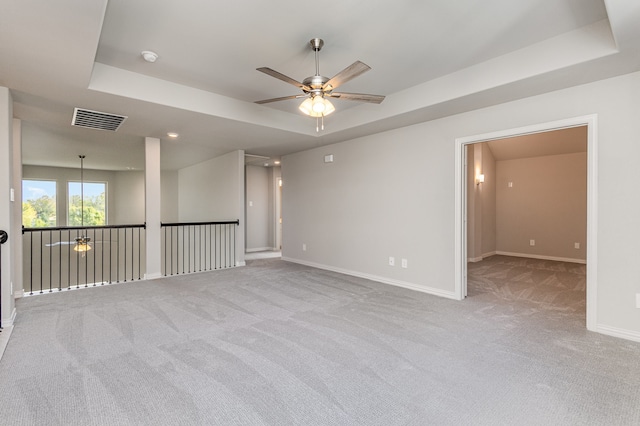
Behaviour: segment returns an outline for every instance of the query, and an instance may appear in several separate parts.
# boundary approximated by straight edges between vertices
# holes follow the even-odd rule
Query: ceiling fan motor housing
[[[304,85],[311,88],[313,90],[308,90],[302,89],[305,93],[310,94],[313,96],[319,95],[326,94],[330,93],[332,89],[331,87],[327,87],[323,90],[322,88],[324,84],[330,80],[329,78],[322,76],[317,75],[315,76],[308,77],[302,81]]]

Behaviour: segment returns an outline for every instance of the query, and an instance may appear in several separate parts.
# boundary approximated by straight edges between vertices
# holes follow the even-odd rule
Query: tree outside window
[[[68,185],[68,226],[101,226],[106,224],[106,182],[84,182],[84,198],[81,197],[81,182],[69,182]],[[81,215],[81,207],[84,203],[84,219]]]
[[[36,180],[22,180],[22,222],[23,226],[28,228],[49,227],[56,227],[56,181]]]

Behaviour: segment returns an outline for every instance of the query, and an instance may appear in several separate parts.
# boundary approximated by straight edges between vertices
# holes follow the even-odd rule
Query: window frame
[[[81,226],[81,224],[71,225],[70,222],[70,217],[71,195],[71,184],[85,185],[85,200],[86,198],[86,184],[103,184],[104,186],[105,201],[104,202],[104,223],[100,225],[89,225],[85,224],[84,226],[105,226],[109,223],[108,220],[108,181],[92,180],[68,180],[66,186],[67,197],[66,204],[66,220],[67,226]]]
[[[21,221],[22,225],[26,228],[38,228],[57,227],[59,223],[58,216],[58,204],[59,200],[58,193],[58,181],[54,179],[23,178],[21,181],[21,209],[26,200],[25,195],[25,182],[45,182],[54,184],[54,192],[53,196],[54,200],[54,217],[55,219],[53,224],[49,224],[45,226],[38,226],[29,224],[29,226],[26,226],[23,214],[21,214]]]

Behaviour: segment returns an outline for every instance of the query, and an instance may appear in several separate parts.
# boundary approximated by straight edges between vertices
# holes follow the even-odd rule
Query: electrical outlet
[[[302,250],[305,251],[307,250],[307,247],[305,243],[303,243],[302,246]]]
[[[395,266],[395,258],[393,257],[389,257],[389,266]]]
[[[575,243],[574,244],[574,248],[576,249],[580,249],[580,244],[581,243],[577,242]]]
[[[529,243],[531,247],[532,246],[535,246],[535,240],[533,239],[531,239]]]
[[[408,268],[408,263],[407,259],[402,259],[401,264],[402,268]]]

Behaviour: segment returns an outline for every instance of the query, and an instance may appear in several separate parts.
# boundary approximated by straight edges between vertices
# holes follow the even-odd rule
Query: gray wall
[[[568,154],[520,159],[497,162],[497,248],[499,252],[541,256],[565,259],[586,260],[587,155],[586,153]],[[528,244],[531,239],[535,239],[535,247]],[[580,249],[573,248],[576,242],[580,244]],[[509,189],[508,182],[512,182],[513,186]]]
[[[640,72],[486,108],[290,155],[283,157],[283,256],[292,260],[371,277],[381,280],[449,294],[454,293],[455,169],[455,142],[458,138],[592,114],[598,114],[598,161],[597,238],[598,242],[597,279],[597,327],[623,331],[640,338],[640,309],[635,308],[635,296],[640,290],[640,261],[640,228],[636,225],[640,212],[640,198],[634,196],[640,176],[636,161],[640,156],[640,122],[637,117],[640,105]],[[408,269],[388,265],[388,256],[408,259]],[[324,154],[334,154],[335,162],[328,164],[322,163]]]
[[[113,223],[122,224],[139,224],[145,222],[145,201],[144,197],[145,185],[145,179],[144,172],[140,171],[120,171],[114,173],[114,180],[109,185],[115,184],[115,188],[111,191],[115,204],[113,207],[114,219]]]
[[[228,154],[178,170],[179,181],[178,188],[179,210],[179,218],[181,222],[197,221],[235,220],[244,217],[244,157],[241,165],[237,164],[240,151],[235,151]]]
[[[490,148],[487,143],[478,143],[467,146],[467,256],[469,261],[479,261],[483,258],[495,254],[496,250],[496,163]],[[485,182],[477,185],[476,178],[480,174],[484,174]]]
[[[271,249],[273,244],[270,238],[270,233],[272,236],[272,206],[270,198],[271,176],[272,174],[270,169],[265,167],[247,165],[246,170],[246,249],[247,252]]]
[[[178,180],[178,171],[161,171],[161,221],[165,223],[174,223],[179,221],[179,213],[178,198],[179,185]]]
[[[245,174],[246,178],[246,206],[245,210],[246,224],[246,252],[276,249],[276,216],[278,210],[276,204],[276,179],[282,175],[280,167],[247,166]]]
[[[489,146],[485,143],[480,144],[482,151],[482,171],[485,176],[485,183],[478,185],[482,201],[482,224],[481,233],[482,237],[480,251],[483,256],[489,255],[495,252],[497,247],[496,242],[496,229],[497,224],[496,219],[496,162]]]
[[[244,151],[239,150],[224,155],[189,167],[178,170],[178,188],[179,222],[208,221],[227,221],[240,220],[240,225],[237,229],[236,259],[241,265],[244,261],[245,241],[244,209],[245,209]]]

